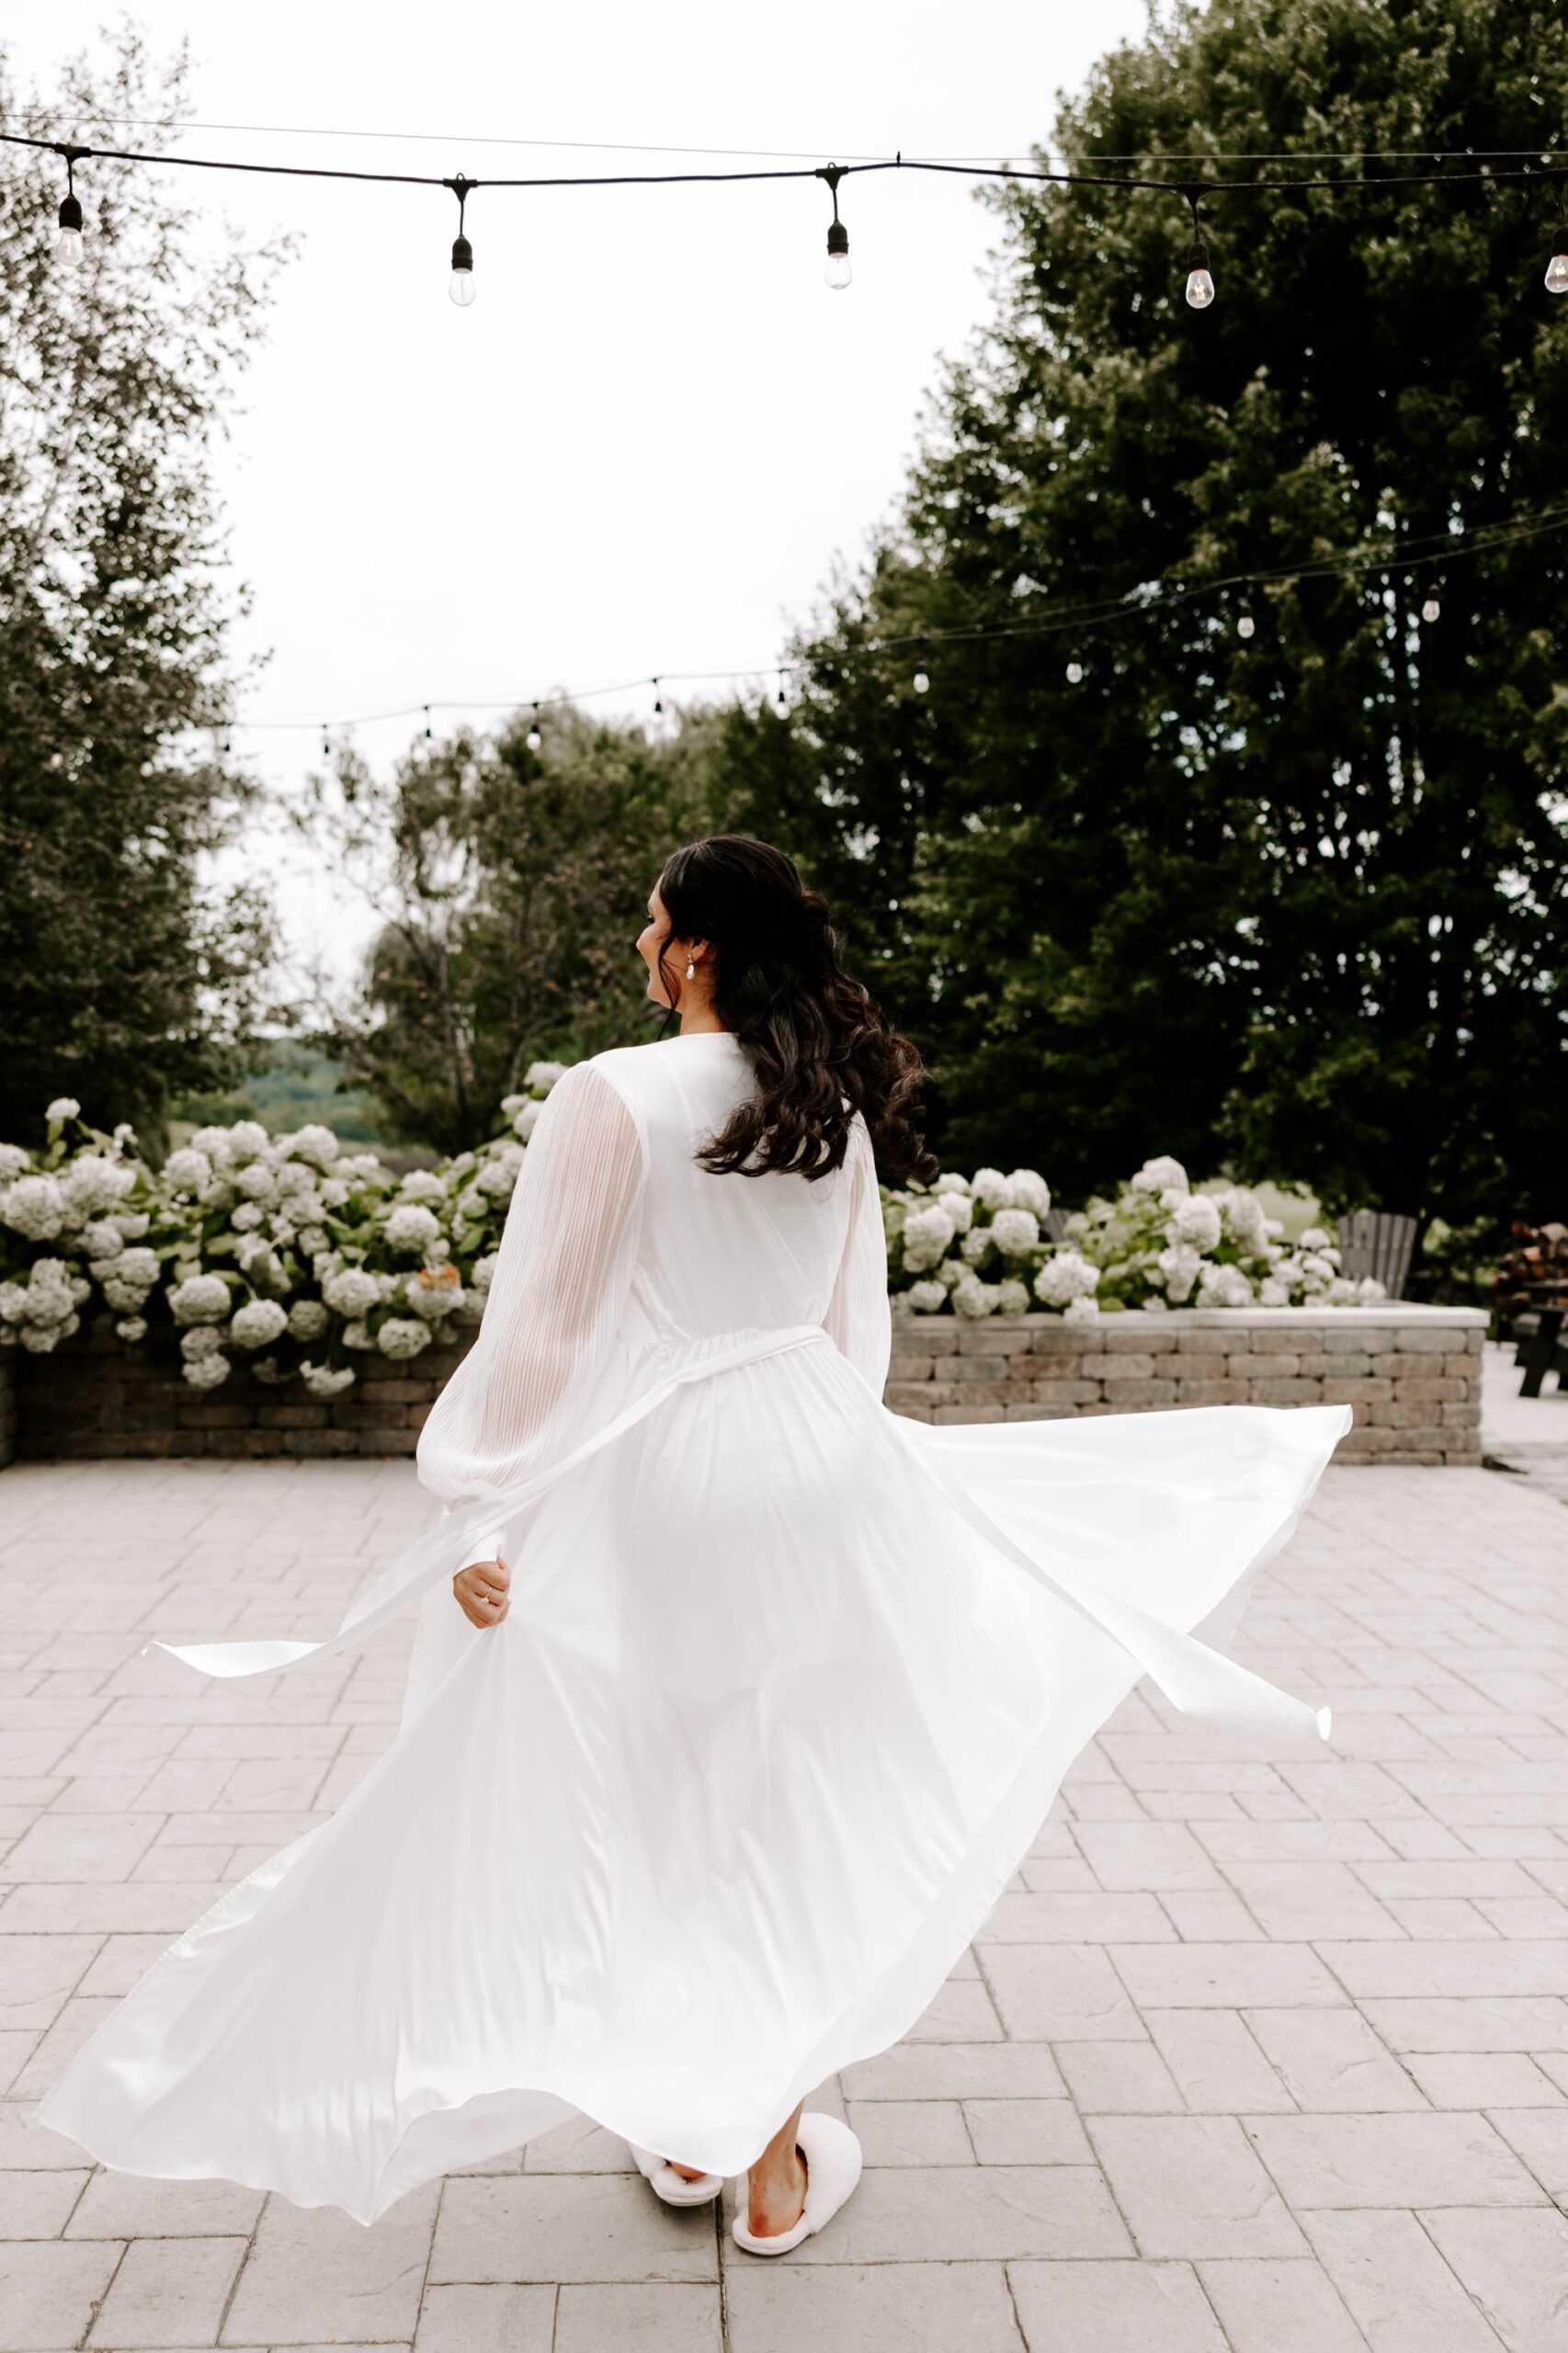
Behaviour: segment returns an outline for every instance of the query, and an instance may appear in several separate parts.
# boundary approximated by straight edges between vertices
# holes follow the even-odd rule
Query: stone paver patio
[[[1075,1768],[1019,1877],[912,2037],[826,2086],[814,2102],[848,2114],[867,2151],[862,2188],[829,2230],[774,2264],[740,2255],[722,2216],[662,2208],[608,2135],[578,2128],[405,2197],[372,2229],[224,2183],[171,2184],[105,2173],[21,2121],[67,2055],[150,1962],[222,1889],[337,1804],[395,1728],[411,1624],[277,1687],[222,1688],[137,1652],[147,1633],[323,1632],[430,1506],[404,1463],[94,1465],[16,1468],[0,1476],[0,2353],[62,2347],[418,2347],[418,2353],[1563,2353],[1568,2327],[1568,1398],[1520,1415],[1512,1372],[1492,1350],[1488,1445],[1525,1471],[1331,1469],[1303,1528],[1251,1602],[1237,1650],[1264,1673],[1335,1711],[1335,1745],[1321,1760],[1280,1762],[1180,1725],[1141,1686]]]

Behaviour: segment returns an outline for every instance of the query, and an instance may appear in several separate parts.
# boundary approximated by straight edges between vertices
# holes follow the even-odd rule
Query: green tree
[[[548,714],[539,751],[529,750],[526,713],[488,740],[466,732],[414,746],[385,780],[350,756],[313,784],[298,821],[307,838],[359,890],[377,921],[358,985],[347,995],[325,985],[315,1036],[381,1104],[400,1134],[457,1153],[494,1133],[499,1106],[534,1059],[574,1059],[647,1034],[646,971],[633,951],[649,891],[670,847],[728,823],[717,782],[719,722],[710,713],[690,711],[661,737],[563,709]]]
[[[212,247],[153,170],[95,160],[76,169],[86,229],[81,268],[65,272],[51,252],[64,170],[55,156],[8,145],[0,153],[0,1134],[31,1136],[50,1096],[74,1094],[97,1125],[132,1119],[154,1140],[171,1094],[225,1082],[256,1010],[271,926],[255,892],[214,887],[208,859],[229,836],[247,789],[216,750],[233,685],[223,647],[236,600],[224,587],[210,455],[232,380],[258,328],[262,288],[282,248]],[[126,117],[159,126],[138,134],[151,147],[187,112],[185,52],[160,67],[129,28],[97,59],[68,65],[51,110],[19,100],[0,51],[0,125],[34,137],[58,138],[67,118],[80,143],[117,142]]]
[[[1405,187],[1356,150],[1466,153],[1551,144],[1568,105],[1568,28],[1558,9],[1521,0],[1241,0],[1222,10],[1177,6],[1104,61],[1054,133],[1083,170],[1209,179],[1250,174],[1262,185],[1203,207],[1219,299],[1202,314],[1182,300],[1191,221],[1178,195],[1021,184],[1000,190],[994,316],[976,350],[945,370],[897,523],[798,649],[806,669],[790,723],[739,713],[729,745],[752,824],[788,834],[838,901],[941,1079],[952,1160],[1036,1158],[1067,1197],[1110,1183],[1151,1151],[1309,1181],[1330,1210],[1364,1202],[1454,1220],[1561,1209],[1568,1156],[1568,804],[1563,779],[1568,540],[1557,524],[1481,555],[1460,551],[1559,509],[1568,404],[1568,308],[1542,291],[1558,194],[1542,183]],[[1268,574],[1244,636],[1234,574]],[[1272,182],[1322,175],[1354,192],[1275,189]],[[1447,561],[1412,571],[1413,544]]]

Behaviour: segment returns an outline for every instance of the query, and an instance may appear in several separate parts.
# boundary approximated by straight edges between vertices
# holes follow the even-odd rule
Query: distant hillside
[[[340,1090],[342,1066],[321,1051],[291,1040],[279,1040],[268,1049],[267,1060],[227,1093],[187,1097],[172,1107],[171,1142],[183,1142],[194,1127],[255,1118],[275,1135],[315,1120],[328,1126],[346,1143],[358,1148],[374,1147],[393,1166],[424,1165],[436,1155],[394,1141],[385,1132],[375,1099],[358,1089]]]

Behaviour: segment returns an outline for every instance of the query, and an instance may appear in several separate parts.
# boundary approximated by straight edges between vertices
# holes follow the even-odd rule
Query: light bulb
[[[452,249],[451,272],[449,290],[451,301],[460,307],[468,307],[474,301],[476,292],[472,244],[464,235],[460,235],[454,242]]]
[[[1209,267],[1209,258],[1205,243],[1201,237],[1195,237],[1189,251],[1189,270],[1185,288],[1186,300],[1189,306],[1200,310],[1208,308],[1214,301],[1215,287]]]
[[[830,224],[827,235],[827,262],[824,274],[826,282],[830,289],[840,291],[851,284],[852,274],[848,256],[847,233],[841,222],[835,221]]]
[[[57,266],[74,272],[80,265],[84,256],[83,213],[80,202],[73,190],[68,192],[59,207],[57,233],[54,245],[54,256]]]
[[[1428,624],[1436,622],[1440,614],[1440,605],[1437,597],[1434,595],[1427,597],[1421,608],[1422,620]]]
[[[1559,228],[1555,240],[1553,252],[1545,273],[1544,283],[1547,290],[1553,295],[1568,294],[1568,227]]]
[[[540,748],[542,740],[540,730],[536,722],[529,727],[525,739],[527,748],[531,752],[537,753]]]
[[[930,681],[926,671],[923,666],[917,668],[913,675],[912,683],[915,692],[923,695],[928,691]]]
[[[779,720],[787,719],[789,712],[788,699],[784,688],[780,685],[776,695],[774,706],[776,714]]]
[[[1244,640],[1250,639],[1255,634],[1256,621],[1250,614],[1243,613],[1236,623],[1238,634]]]
[[[1081,681],[1084,674],[1082,665],[1075,659],[1066,665],[1065,676],[1068,683],[1075,685]]]

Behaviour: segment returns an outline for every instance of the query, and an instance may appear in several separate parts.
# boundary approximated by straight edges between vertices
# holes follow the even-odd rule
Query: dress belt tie
[[[609,1421],[542,1470],[492,1497],[443,1507],[438,1518],[349,1608],[335,1633],[316,1643],[267,1639],[173,1644],[155,1638],[142,1644],[141,1652],[162,1651],[212,1677],[229,1678],[289,1668],[361,1641],[466,1558],[479,1531],[508,1518],[540,1496],[560,1479],[637,1424],[685,1384],[808,1344],[835,1346],[821,1324],[801,1324],[770,1327],[749,1327],[685,1342],[658,1343],[651,1354],[667,1353],[677,1360]]]

